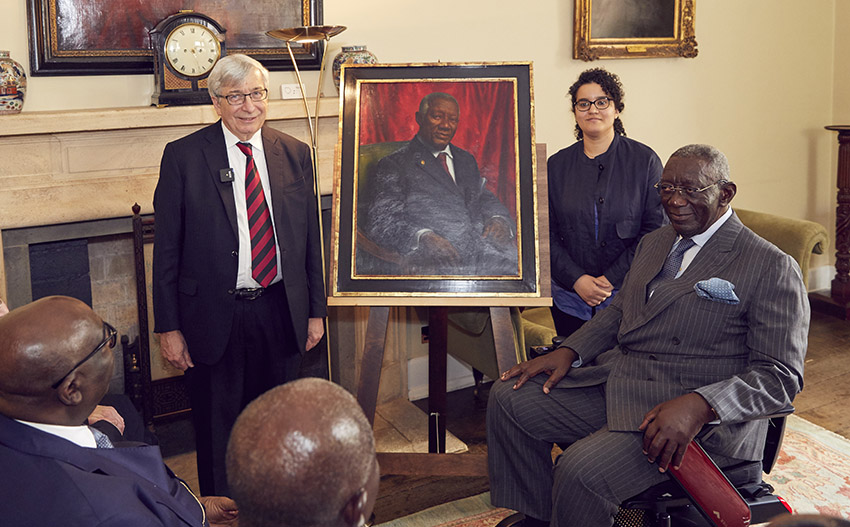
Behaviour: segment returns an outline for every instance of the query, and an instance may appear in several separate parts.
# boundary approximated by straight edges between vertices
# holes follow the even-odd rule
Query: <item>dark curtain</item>
[[[460,115],[458,129],[451,143],[468,151],[477,159],[481,175],[487,180],[487,188],[492,191],[516,218],[516,174],[517,170],[515,84],[512,80],[443,82],[417,81],[365,83],[361,85],[359,112],[359,145],[395,141],[407,141],[413,138],[418,130],[415,115],[422,97],[432,92],[445,92],[455,97],[459,103]]]

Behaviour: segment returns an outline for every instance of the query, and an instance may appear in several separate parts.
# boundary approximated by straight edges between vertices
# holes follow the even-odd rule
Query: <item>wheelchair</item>
[[[690,496],[669,470],[670,479],[654,486],[622,503],[614,521],[614,527],[745,527],[751,524],[766,523],[780,514],[793,513],[792,509],[782,497],[774,494],[775,488],[762,479],[763,473],[770,473],[777,461],[785,429],[786,416],[793,412],[793,406],[776,415],[767,417],[769,424],[763,454],[761,461],[745,462],[719,470],[706,454],[707,459],[720,476],[717,484],[725,487],[718,492],[717,488],[696,489]],[[729,500],[728,496],[734,497],[736,493],[742,500],[738,503],[745,512],[741,517],[718,517],[712,513],[722,507],[712,507],[713,500]],[[503,519],[496,527],[509,527],[521,524],[525,517],[522,513],[516,513]],[[541,355],[557,347],[564,338],[556,336],[552,345],[530,350],[530,356]],[[685,472],[688,466],[684,463],[680,472]]]

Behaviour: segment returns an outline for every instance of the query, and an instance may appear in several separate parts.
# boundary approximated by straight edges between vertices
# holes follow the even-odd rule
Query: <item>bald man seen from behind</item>
[[[153,527],[227,525],[235,521],[237,511],[231,499],[220,497],[196,498],[164,464],[158,447],[136,443],[129,445],[114,445],[100,433],[83,424],[107,390],[113,370],[113,353],[117,332],[81,301],[68,297],[52,296],[15,309],[0,319],[0,498],[0,522],[4,527],[43,526],[81,527],[134,526]]]
[[[230,491],[239,508],[239,527],[363,527],[371,514],[378,491],[379,471],[371,427],[354,397],[338,385],[318,378],[304,378],[273,388],[249,404],[236,421],[229,440],[226,465]]]

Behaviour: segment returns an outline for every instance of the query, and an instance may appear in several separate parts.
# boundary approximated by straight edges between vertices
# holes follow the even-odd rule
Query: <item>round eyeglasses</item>
[[[574,105],[575,108],[580,111],[588,111],[592,105],[600,110],[604,110],[610,106],[611,100],[609,97],[601,97],[591,101],[592,100],[582,99],[578,100]]]
[[[698,188],[686,186],[678,186],[663,182],[657,182],[654,186],[660,195],[665,198],[671,197],[676,191],[689,198],[695,198],[708,189],[717,185],[721,185],[728,182],[725,180],[719,180],[711,184],[702,188]]]
[[[262,89],[260,90],[254,90],[249,93],[233,93],[225,95],[217,94],[216,97],[223,98],[231,105],[237,106],[243,104],[248,96],[254,102],[259,102],[267,99],[268,95],[268,89]]]

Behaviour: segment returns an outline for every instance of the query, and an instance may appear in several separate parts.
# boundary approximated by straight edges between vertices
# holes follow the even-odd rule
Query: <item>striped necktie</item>
[[[262,287],[268,287],[277,274],[277,268],[276,245],[269,211],[260,178],[253,157],[251,144],[241,142],[236,144],[246,157],[245,184],[248,224],[251,238],[252,276]]]
[[[684,253],[696,244],[691,238],[682,238],[676,247],[668,255],[659,274],[649,283],[648,289],[648,299],[652,295],[654,290],[662,283],[675,278],[681,267],[683,261]]]

